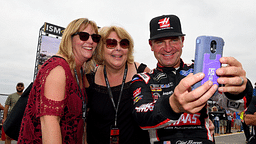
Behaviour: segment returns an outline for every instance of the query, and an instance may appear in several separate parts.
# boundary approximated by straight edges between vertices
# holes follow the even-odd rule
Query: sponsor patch
[[[166,29],[170,29],[171,28],[170,25],[170,18],[169,17],[165,17],[165,18],[159,20],[158,24],[159,24],[160,29],[157,30]]]
[[[139,73],[138,76],[142,78],[145,82],[147,84],[149,82],[150,78],[146,73]]]
[[[139,77],[135,77],[131,80],[134,81],[135,81],[139,79]]]
[[[163,144],[171,144],[171,142],[169,141],[164,141]]]
[[[154,100],[155,101],[156,101],[160,98],[160,94],[158,93],[153,93],[152,96]]]
[[[162,88],[158,85],[150,85],[151,92],[152,91],[162,91]]]
[[[173,91],[168,91],[170,92],[163,92],[163,95],[172,95],[173,93]]]
[[[133,91],[133,96],[134,98],[138,96],[140,93],[141,95],[141,88],[142,87],[138,88],[137,89]]]
[[[142,99],[143,95],[139,96],[138,96],[134,98],[134,104],[138,102],[138,101]]]
[[[159,81],[158,82],[162,79],[167,78],[167,75],[164,73],[159,73],[153,78],[155,81]]]
[[[193,114],[183,113],[180,117],[176,122],[171,124],[170,126],[176,126],[191,125],[201,125],[201,123],[199,119],[200,115],[200,113]]]
[[[147,103],[149,104],[144,104],[138,107],[135,107],[135,109],[137,113],[142,112],[144,112],[153,111],[154,105],[154,103]]]
[[[150,87],[155,88],[159,88],[157,87],[162,88],[171,88],[169,87],[173,86],[173,82],[171,82],[167,84],[150,84]]]
[[[193,73],[193,69],[192,68],[188,70],[187,71],[183,70],[180,71],[180,74],[184,76],[186,76],[190,74],[191,73]]]

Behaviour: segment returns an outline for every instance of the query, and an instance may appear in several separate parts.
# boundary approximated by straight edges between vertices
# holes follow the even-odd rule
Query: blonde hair
[[[215,106],[213,106],[212,109],[213,112],[215,107],[217,112],[218,110],[216,106]]]
[[[98,28],[95,22],[87,19],[88,18],[78,18],[80,19],[73,20],[67,27],[64,31],[60,45],[57,54],[63,55],[66,59],[71,69],[74,69],[75,67],[75,60],[73,52],[72,43],[72,35],[77,32],[84,30],[89,24],[93,27],[96,33],[98,34]],[[93,69],[92,62],[89,61],[85,63],[83,67],[85,71],[91,71],[89,70]]]
[[[99,43],[97,49],[96,47],[95,54],[93,56],[93,60],[99,65],[104,65],[104,47],[106,39],[107,39],[111,32],[116,32],[117,36],[121,39],[128,39],[130,44],[128,50],[128,56],[127,61],[128,63],[132,63],[134,62],[134,58],[133,54],[134,50],[134,43],[132,37],[130,35],[124,28],[116,26],[110,26],[108,27],[104,27],[100,28],[99,33],[101,35],[101,39]]]

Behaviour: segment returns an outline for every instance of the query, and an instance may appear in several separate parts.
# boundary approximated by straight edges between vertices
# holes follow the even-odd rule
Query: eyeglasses
[[[118,43],[116,39],[106,39],[106,47],[109,49],[114,49],[117,45],[119,43],[121,47],[125,49],[129,48],[129,40],[127,39],[123,39],[119,42]]]
[[[91,36],[93,41],[96,43],[98,43],[100,40],[101,36],[98,34],[92,34],[90,35],[89,33],[85,32],[77,32],[73,34],[72,37],[76,36],[74,35],[79,35],[80,40],[85,41],[86,41],[90,38],[88,37]]]

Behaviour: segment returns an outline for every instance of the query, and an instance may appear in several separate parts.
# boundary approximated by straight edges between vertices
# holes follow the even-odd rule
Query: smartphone
[[[194,63],[194,74],[201,72],[203,72],[205,75],[204,79],[203,79],[197,83],[191,88],[194,89],[195,89],[205,83],[206,81],[211,80],[213,83],[218,85],[217,78],[218,80],[218,76],[216,74],[216,70],[221,67],[221,64],[219,60],[222,56],[223,51],[224,41],[222,38],[213,36],[198,36],[196,40],[195,60]]]

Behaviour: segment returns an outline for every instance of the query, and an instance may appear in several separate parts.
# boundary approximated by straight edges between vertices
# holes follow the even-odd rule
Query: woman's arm
[[[52,116],[47,115],[40,117],[41,122],[42,134],[42,142],[45,144],[60,144],[62,143],[62,139],[60,125],[59,126],[60,118],[57,116]]]
[[[66,78],[64,69],[60,66],[58,66],[52,70],[51,71],[49,75],[47,76],[45,85],[45,89],[44,93],[45,97],[52,100],[59,101],[63,100],[65,96],[65,92]],[[42,139],[43,143],[52,144],[60,144],[62,143],[62,139],[60,125],[60,118],[59,116],[45,115],[41,117],[40,117],[42,133]]]

